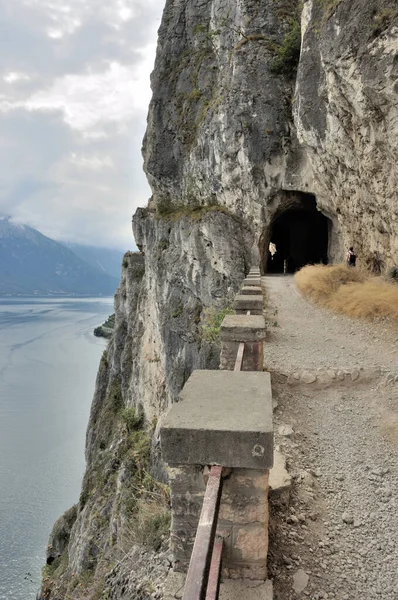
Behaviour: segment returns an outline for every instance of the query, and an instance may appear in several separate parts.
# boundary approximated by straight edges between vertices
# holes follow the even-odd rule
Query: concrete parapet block
[[[266,338],[266,326],[264,317],[259,315],[234,315],[226,315],[221,325],[221,341],[228,341],[247,342],[261,341]]]
[[[263,297],[256,295],[236,295],[234,303],[234,309],[237,314],[246,314],[249,310],[252,315],[262,315],[264,306],[263,305]]]
[[[249,277],[245,279],[244,278],[242,285],[246,287],[249,286],[261,287],[262,284],[261,279],[260,277]]]
[[[171,465],[210,465],[215,464],[231,467],[269,469],[273,463],[273,417],[270,373],[259,372],[199,371],[193,373],[180,394],[180,401],[172,406],[161,428],[161,444],[163,460]]]
[[[236,358],[240,343],[245,342],[245,350],[243,356],[242,371],[262,371],[264,359],[264,344],[266,337],[266,324],[263,316],[242,314],[238,315],[227,315],[224,319],[221,326],[221,340],[220,369],[233,371],[235,364]]]
[[[254,580],[265,580],[267,575],[268,533],[268,501],[269,471],[273,463],[273,416],[270,374],[263,372],[195,371],[191,376],[181,392],[179,402],[173,405],[165,418],[161,431],[162,458],[169,466],[172,514],[171,541],[174,569],[178,571],[186,571],[190,560],[204,496],[208,470],[207,465],[219,464],[227,468],[223,470],[224,479],[218,523],[218,533],[224,537],[223,568],[224,575],[231,578],[246,578]],[[266,331],[263,317],[227,315],[223,333],[232,339],[243,334],[251,338],[254,344]]]
[[[239,295],[262,295],[263,293],[262,287],[258,286],[244,286],[239,290]]]

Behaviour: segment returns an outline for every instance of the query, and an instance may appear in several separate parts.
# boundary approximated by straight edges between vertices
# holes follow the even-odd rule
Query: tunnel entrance
[[[285,260],[287,273],[293,273],[308,264],[322,263],[327,264],[328,259],[329,234],[332,222],[324,215],[317,210],[315,197],[309,194],[301,194],[296,196],[290,207],[276,215],[271,225],[269,241],[276,246],[276,252],[273,256],[268,252],[266,271],[270,273],[284,273]]]

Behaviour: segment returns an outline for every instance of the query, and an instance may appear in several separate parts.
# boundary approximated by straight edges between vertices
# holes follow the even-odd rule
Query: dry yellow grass
[[[371,276],[355,268],[350,268],[344,265],[334,265],[330,266],[317,265],[305,267],[294,276],[300,291],[314,301],[336,312],[342,313],[350,317],[361,318],[374,321],[387,319],[398,326],[398,285],[394,283],[388,283],[383,278]]]

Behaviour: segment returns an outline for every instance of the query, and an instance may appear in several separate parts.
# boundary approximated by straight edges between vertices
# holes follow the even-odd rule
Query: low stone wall
[[[238,294],[236,313],[240,302],[255,302],[259,314],[238,314],[226,316],[221,327],[221,371],[195,371],[181,393],[179,402],[172,407],[165,420],[161,433],[162,455],[169,467],[172,511],[171,544],[175,570],[185,572],[189,565],[206,487],[209,466],[214,464],[223,465],[223,483],[217,531],[224,539],[222,566],[224,576],[231,578],[243,578],[262,580],[267,579],[269,470],[273,463],[272,397],[270,375],[263,370],[266,329],[263,314],[263,295]],[[244,348],[242,371],[226,373],[234,370],[239,347],[243,342]],[[254,273],[250,279],[260,285],[259,274]],[[247,286],[259,289],[261,285]]]
[[[224,480],[217,531],[224,538],[223,563],[222,571],[224,576],[234,579],[243,578],[258,580],[265,580],[267,576],[266,564],[268,548],[268,537],[263,533],[268,531],[268,471],[248,469],[234,469],[226,472]],[[187,572],[193,547],[207,481],[208,467],[200,467],[193,464],[169,468],[173,517],[172,521],[171,542],[175,571]]]

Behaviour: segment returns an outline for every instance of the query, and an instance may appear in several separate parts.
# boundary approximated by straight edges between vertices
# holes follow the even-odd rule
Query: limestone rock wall
[[[398,262],[398,221],[397,184],[398,114],[396,101],[397,87],[397,7],[395,2],[379,0],[334,1],[306,0],[302,15],[302,27],[303,41],[294,102],[294,114],[299,140],[306,152],[313,175],[313,189],[320,207],[332,219],[340,236],[340,256],[343,249],[353,243],[364,265],[377,268],[378,263],[382,269]]]
[[[149,110],[148,127],[144,145],[145,168],[153,193],[149,207],[156,208],[220,204],[248,222],[254,231],[254,252],[257,252],[259,237],[283,201],[282,189],[310,191],[305,171],[300,166],[305,160],[293,133],[292,101],[294,86],[294,73],[272,73],[277,56],[276,50],[298,20],[298,3],[294,0],[242,0],[234,2],[227,0],[213,0],[208,2],[167,2],[160,31],[156,65],[152,78],[153,97]]]

